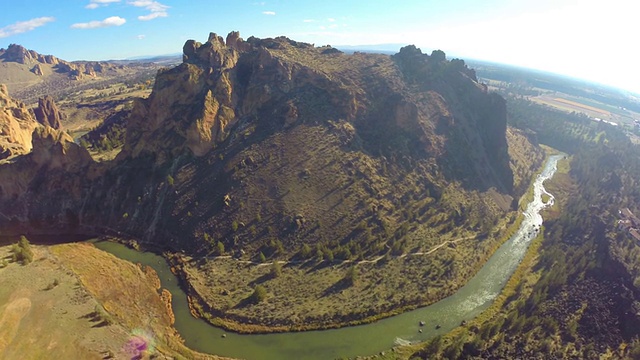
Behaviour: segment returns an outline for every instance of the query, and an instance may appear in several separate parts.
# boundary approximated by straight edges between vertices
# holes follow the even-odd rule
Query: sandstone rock
[[[12,62],[16,62],[22,64],[28,64],[34,62],[34,58],[31,52],[20,45],[14,44],[10,44],[3,54],[2,53],[2,58],[6,61]]]
[[[48,169],[63,168],[68,169],[82,167],[93,161],[86,149],[76,144],[70,136],[61,130],[50,127],[36,127],[32,135],[32,159],[37,166],[42,166],[46,165]]]
[[[202,45],[198,43],[194,40],[187,40],[184,45],[183,48],[183,62],[189,62],[189,60],[191,60],[195,58],[196,50],[197,48],[201,46]]]
[[[241,52],[245,52],[250,50],[252,45],[246,42],[240,37],[240,33],[237,31],[233,31],[228,34],[226,40],[226,46]]]
[[[9,97],[8,90],[6,84],[0,84],[0,99],[5,99]]]
[[[39,99],[38,107],[34,109],[36,119],[39,123],[44,125],[49,126],[55,129],[60,129],[61,125],[61,120],[65,120],[65,115],[58,109],[52,97],[48,96]]]
[[[41,57],[39,57],[38,61],[46,64],[55,65],[59,63],[60,61],[59,59],[54,56],[50,55],[41,55]]]
[[[0,160],[14,155],[27,154],[31,149],[31,133],[38,125],[24,103],[14,100],[9,96],[6,85],[0,83]]]
[[[84,69],[83,74],[93,77],[96,77],[96,72],[93,65],[89,63],[88,63],[84,65]]]
[[[41,65],[39,63],[35,65],[34,66],[31,70],[34,74],[40,76],[44,75],[44,73]]]

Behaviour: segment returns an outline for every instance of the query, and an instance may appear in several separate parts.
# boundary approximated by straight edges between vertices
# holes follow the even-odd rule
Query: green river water
[[[460,325],[463,320],[470,320],[487,308],[499,294],[523,257],[530,242],[536,235],[536,230],[542,223],[541,210],[554,202],[553,196],[545,191],[543,182],[555,174],[557,162],[564,155],[554,155],[549,158],[542,172],[536,179],[534,185],[534,198],[524,211],[524,221],[515,235],[501,246],[474,277],[453,295],[434,304],[369,324],[332,330],[255,335],[242,335],[228,332],[210,325],[203,320],[192,317],[187,304],[186,295],[179,286],[177,278],[172,274],[164,258],[150,252],[139,252],[114,242],[95,242],[96,246],[123,259],[151,266],[157,271],[163,286],[173,294],[172,304],[176,319],[175,327],[184,339],[187,346],[198,351],[219,355],[252,360],[313,359],[329,359],[370,355],[389,350],[393,346],[424,341],[447,332]],[[542,194],[550,195],[546,203],[542,202]],[[424,327],[419,326],[420,321],[426,322]]]

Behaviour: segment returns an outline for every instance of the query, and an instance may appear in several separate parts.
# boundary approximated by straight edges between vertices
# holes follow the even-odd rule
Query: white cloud
[[[327,21],[330,22],[334,22],[337,20],[333,18],[328,18]]]
[[[143,40],[146,36],[143,34],[139,34],[141,35],[137,35],[137,39],[139,40]]]
[[[313,19],[306,19],[302,21],[306,23],[312,23],[317,21]]]
[[[101,6],[107,6],[112,3],[116,3],[122,1],[120,0],[90,0],[90,2],[89,4],[85,6],[85,8],[90,9],[95,9]]]
[[[0,38],[3,38],[33,30],[55,20],[53,17],[40,17],[25,21],[20,21],[10,25],[0,28]]]
[[[160,17],[166,17],[169,15],[165,12],[153,12],[147,15],[138,16],[138,19],[142,21],[147,21]]]
[[[126,21],[126,19],[117,16],[113,16],[100,21],[92,21],[85,23],[78,23],[71,25],[71,28],[78,29],[89,29],[107,27],[115,26],[119,26],[123,25]]]
[[[265,15],[269,15],[272,16],[277,14],[273,11],[263,11],[262,13]]]
[[[138,19],[142,21],[146,21],[154,19],[161,17],[168,17],[168,13],[167,11],[170,7],[153,0],[133,0],[126,3],[130,5],[147,9],[151,13],[146,15],[138,16]]]

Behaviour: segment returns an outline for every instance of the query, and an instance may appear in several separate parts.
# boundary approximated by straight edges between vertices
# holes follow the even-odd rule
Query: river
[[[530,243],[543,221],[540,211],[554,202],[554,197],[544,189],[543,182],[552,177],[556,170],[558,161],[564,155],[554,155],[549,157],[543,169],[534,182],[534,195],[524,212],[524,219],[518,231],[496,251],[476,275],[453,295],[431,305],[369,324],[332,330],[253,335],[245,335],[230,333],[210,325],[203,320],[192,317],[187,304],[186,295],[179,286],[177,278],[172,274],[164,258],[149,252],[139,252],[113,242],[96,242],[97,247],[126,260],[152,266],[158,273],[163,286],[173,294],[172,304],[176,319],[175,327],[184,339],[187,346],[195,350],[218,355],[255,360],[306,359],[329,359],[370,355],[385,351],[396,345],[421,342],[447,332],[460,325],[463,320],[470,320],[487,308],[499,294],[525,254]],[[549,199],[544,204],[542,194],[548,195]],[[419,326],[420,321],[426,322],[424,327]]]

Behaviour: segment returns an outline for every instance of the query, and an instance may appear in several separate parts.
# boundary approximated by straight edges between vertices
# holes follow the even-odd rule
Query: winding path
[[[478,237],[477,235],[459,238],[454,240],[447,240],[433,247],[429,250],[425,252],[419,252],[407,253],[397,256],[397,258],[404,258],[408,256],[420,256],[429,255],[441,248],[449,244],[455,244],[462,241],[474,239]],[[249,260],[242,260],[236,259],[238,263],[255,265],[259,267],[272,265],[276,263],[283,265],[294,264],[302,264],[314,260],[296,261],[288,261],[284,260],[260,263]],[[348,263],[354,263],[357,265],[377,262],[384,258],[387,254],[381,255],[372,259],[356,261],[352,260],[344,260],[341,262],[333,264],[335,265],[340,265]],[[214,261],[220,259],[235,259],[230,254],[229,255],[217,256],[209,259]]]

